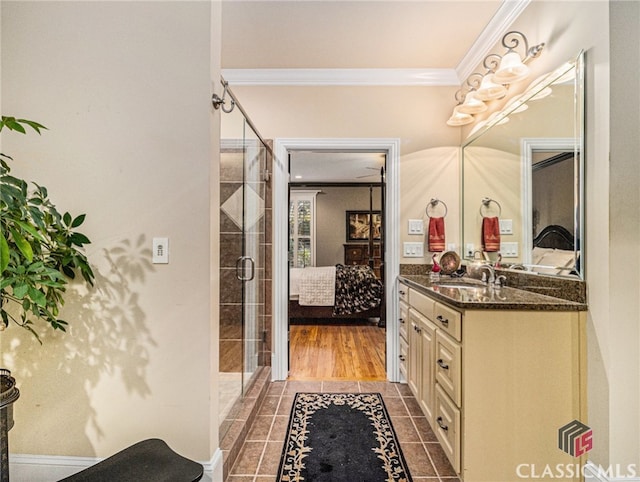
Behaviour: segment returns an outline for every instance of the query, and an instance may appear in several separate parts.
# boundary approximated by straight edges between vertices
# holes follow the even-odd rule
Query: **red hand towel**
[[[482,238],[485,252],[496,252],[500,250],[500,236],[499,217],[483,217],[482,228]]]
[[[429,221],[428,234],[428,251],[433,252],[439,252],[444,251],[445,245],[444,218],[442,217],[431,217]]]

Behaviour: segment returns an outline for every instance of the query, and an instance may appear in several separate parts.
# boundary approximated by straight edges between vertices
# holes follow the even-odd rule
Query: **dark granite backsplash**
[[[530,273],[503,269],[497,269],[496,272],[507,277],[506,286],[514,288],[554,297],[583,304],[587,304],[587,294],[586,283],[581,280]],[[431,269],[431,264],[400,264],[400,275],[428,275]]]

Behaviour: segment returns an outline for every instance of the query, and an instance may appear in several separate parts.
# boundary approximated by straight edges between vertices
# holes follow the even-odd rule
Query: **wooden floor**
[[[290,363],[289,380],[322,380],[326,381],[341,380],[380,381],[386,380],[385,361],[385,329],[378,327],[376,323],[358,323],[348,322],[344,324],[295,324],[290,326]]]

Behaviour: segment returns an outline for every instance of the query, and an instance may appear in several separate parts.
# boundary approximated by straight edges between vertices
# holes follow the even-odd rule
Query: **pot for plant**
[[[15,384],[15,380],[11,375],[11,371],[4,369],[0,369],[0,411],[2,423],[2,430],[10,430],[13,426],[14,423],[13,418],[13,403],[18,399],[20,394]],[[6,412],[6,417],[4,416]]]
[[[13,404],[19,397],[19,391],[16,386],[15,380],[11,375],[10,371],[5,369],[0,369],[0,482],[9,482],[8,437],[7,432],[12,428],[14,423],[13,416]]]

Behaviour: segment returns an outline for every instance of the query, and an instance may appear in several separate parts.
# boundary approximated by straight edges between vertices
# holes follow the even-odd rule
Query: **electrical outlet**
[[[424,250],[423,243],[409,242],[403,242],[403,253],[404,257],[424,257]]]
[[[469,258],[473,258],[475,249],[475,245],[472,243],[467,243],[466,245],[465,252],[465,256]]]
[[[152,245],[153,245],[152,264],[169,264],[169,241],[167,237],[154,237]]]
[[[518,242],[500,242],[500,252],[503,258],[518,258]]]

